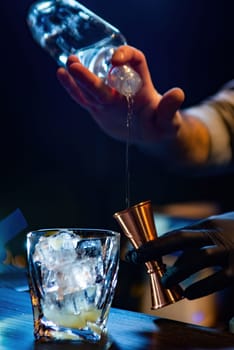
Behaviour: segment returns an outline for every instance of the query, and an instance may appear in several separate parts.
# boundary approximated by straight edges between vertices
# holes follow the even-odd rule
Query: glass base
[[[56,344],[56,350],[60,343],[61,345],[61,349],[64,349],[64,344],[69,344],[69,348],[66,347],[66,349],[74,349],[72,345],[76,346],[76,350],[78,345],[80,350],[92,349],[99,350],[106,350],[111,348],[113,342],[111,338],[108,334],[106,328],[102,332],[101,334],[97,334],[88,330],[80,330],[68,329],[57,327],[46,328],[42,326],[34,333],[36,344],[46,343],[50,343],[50,349],[53,349],[53,343]]]

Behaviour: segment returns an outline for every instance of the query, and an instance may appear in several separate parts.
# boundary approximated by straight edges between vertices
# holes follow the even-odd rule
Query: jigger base
[[[177,302],[180,300],[184,299],[183,295],[183,291],[181,287],[177,285],[169,289],[167,289],[163,287],[161,282],[161,278],[159,275],[158,271],[150,271],[152,272],[148,272],[150,278],[151,300],[151,308],[152,310],[156,310]]]

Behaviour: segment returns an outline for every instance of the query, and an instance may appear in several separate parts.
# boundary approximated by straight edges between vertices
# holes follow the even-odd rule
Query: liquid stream
[[[131,136],[133,111],[134,99],[132,95],[126,95],[127,103],[127,117],[126,121],[127,135],[126,145],[125,158],[125,169],[126,173],[125,178],[125,184],[126,188],[125,189],[125,198],[126,208],[129,208],[131,204],[130,195],[131,195],[130,184],[131,179],[130,168],[130,152]]]

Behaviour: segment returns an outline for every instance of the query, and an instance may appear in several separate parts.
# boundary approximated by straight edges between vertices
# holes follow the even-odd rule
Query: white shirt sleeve
[[[200,119],[207,127],[209,131],[211,139],[211,146],[209,158],[209,164],[227,164],[234,160],[234,79],[221,88],[219,92],[206,100],[199,105],[184,110],[185,113]]]

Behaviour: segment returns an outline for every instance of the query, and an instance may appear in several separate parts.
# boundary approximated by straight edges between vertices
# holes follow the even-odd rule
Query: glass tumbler
[[[27,234],[27,251],[30,293],[33,311],[34,327],[34,334],[36,341],[44,342],[49,341],[77,341],[81,343],[87,342],[96,344],[103,342],[107,339],[107,322],[110,308],[113,300],[119,264],[120,234],[114,231],[98,229],[64,228],[35,230]]]

